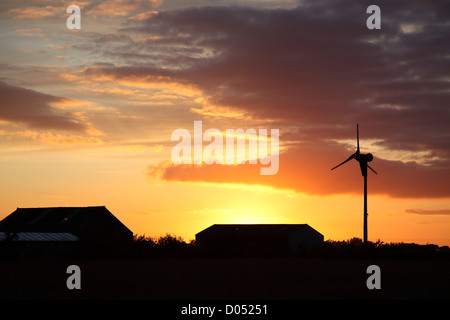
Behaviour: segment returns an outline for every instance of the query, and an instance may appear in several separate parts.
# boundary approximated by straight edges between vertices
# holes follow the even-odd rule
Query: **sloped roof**
[[[206,235],[215,236],[247,236],[251,237],[256,236],[287,236],[294,232],[302,230],[312,230],[320,234],[319,232],[312,228],[307,224],[215,224],[196,234],[202,236]]]
[[[70,241],[77,241],[80,239],[71,233],[56,233],[26,232],[21,232],[12,235],[12,241],[65,241],[63,242]],[[6,240],[10,235],[6,232],[0,232],[0,241]]]
[[[0,222],[0,232],[27,233],[71,233],[78,237],[82,235],[107,232],[116,233],[133,233],[124,225],[104,206],[96,206],[94,207],[54,207],[32,208],[19,208],[1,221]]]

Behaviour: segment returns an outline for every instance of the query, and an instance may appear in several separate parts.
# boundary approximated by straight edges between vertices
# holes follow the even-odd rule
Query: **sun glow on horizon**
[[[345,11],[332,1],[311,2],[311,6],[294,5],[295,1],[247,1],[238,7],[231,1],[107,1],[81,2],[82,20],[80,30],[67,30],[64,2],[34,2],[3,0],[0,15],[2,28],[0,100],[0,220],[18,207],[85,206],[104,205],[134,233],[156,236],[170,233],[192,240],[196,233],[213,224],[306,223],[324,235],[325,239],[344,240],[362,236],[363,182],[359,166],[353,159],[350,165],[331,172],[330,168],[349,157],[356,150],[356,122],[361,125],[361,153],[374,153],[371,165],[379,174],[370,176],[368,185],[369,241],[403,241],[450,245],[450,162],[448,109],[444,101],[450,82],[445,67],[449,57],[444,49],[450,32],[438,19],[426,19],[422,17],[440,17],[440,7],[414,3],[409,7],[407,24],[401,2],[391,4],[390,18],[383,20],[383,30],[369,31],[362,25],[354,13],[365,6],[360,3]],[[171,156],[177,142],[170,137],[177,128],[190,132],[189,161],[178,165]],[[202,122],[201,135],[194,136],[194,122]],[[234,153],[226,154],[227,129]],[[237,143],[243,137],[246,143],[239,156]],[[262,175],[260,170],[276,168],[276,174]],[[268,162],[273,148],[277,161]],[[327,14],[311,16],[311,10]],[[202,143],[201,148],[193,146],[196,139]],[[432,39],[425,33],[433,29]]]

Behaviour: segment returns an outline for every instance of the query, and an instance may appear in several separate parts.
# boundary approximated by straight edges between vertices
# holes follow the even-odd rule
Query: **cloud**
[[[15,32],[22,34],[26,36],[35,37],[37,37],[41,35],[43,31],[41,28],[27,28],[23,29],[16,29]]]
[[[252,174],[253,166],[159,166],[154,169],[166,180],[187,181],[206,181],[268,184],[314,194],[355,193],[361,192],[361,178],[356,164],[350,180],[341,172],[330,175],[329,168],[348,157],[345,141],[355,138],[354,125],[359,122],[364,143],[373,140],[372,149],[394,154],[402,152],[402,160],[375,158],[373,165],[381,174],[370,179],[369,192],[397,197],[450,197],[450,146],[448,142],[450,138],[448,103],[450,96],[450,80],[444,67],[449,65],[448,55],[450,31],[445,23],[450,16],[450,11],[438,1],[414,2],[399,1],[382,6],[383,17],[382,30],[378,32],[369,31],[365,26],[367,15],[363,14],[369,3],[361,2],[346,7],[342,1],[306,1],[294,9],[270,9],[235,7],[197,7],[162,12],[135,23],[124,30],[140,33],[154,39],[162,39],[161,55],[177,45],[190,47],[195,56],[174,49],[178,59],[177,67],[160,69],[151,63],[138,71],[133,67],[124,67],[101,71],[119,78],[135,76],[145,81],[146,76],[167,76],[176,81],[193,84],[203,92],[204,109],[193,108],[192,112],[213,116],[212,110],[221,108],[242,115],[252,115],[247,119],[258,119],[287,131],[280,140],[288,143],[303,142],[290,148],[280,159],[280,173],[273,177],[262,177]],[[410,161],[404,156],[410,153]],[[341,169],[349,175],[349,169]]]
[[[449,64],[446,54],[450,49],[447,39],[450,35],[444,19],[449,13],[437,2],[407,4],[404,0],[383,6],[383,25],[380,33],[366,29],[366,3],[362,2],[347,7],[342,1],[306,1],[303,5],[293,9],[268,9],[236,7],[193,7],[182,10],[162,11],[125,29],[155,38],[165,39],[158,48],[162,58],[169,49],[177,58],[177,67],[163,69],[152,63],[136,72],[132,66],[108,71],[115,73],[116,77],[135,75],[144,79],[145,75],[160,76],[170,75],[172,79],[197,86],[205,95],[205,110],[214,106],[251,114],[254,118],[274,120],[299,127],[299,135],[305,129],[336,125],[335,135],[326,137],[332,139],[349,133],[347,124],[368,123],[365,127],[366,137],[380,139],[383,147],[413,151],[426,149],[438,154],[450,155],[447,141],[450,137],[448,126],[449,115],[446,103],[450,97],[450,82],[443,65]],[[405,23],[422,26],[411,33],[404,33],[401,26]],[[175,49],[188,46],[196,55]],[[168,55],[162,64],[171,66]]]
[[[158,12],[153,10],[151,11],[143,12],[129,18],[130,20],[134,20],[139,21],[150,18],[158,13]]]
[[[56,0],[54,1],[33,1],[34,6],[15,7],[7,11],[8,14],[12,15],[14,19],[44,19],[58,16],[65,17],[69,15],[66,11],[68,6],[74,4],[80,7],[82,14],[87,14],[94,17],[102,16],[113,17],[120,17],[127,16],[135,12],[158,7],[164,0],[107,0],[79,1],[73,2],[66,0]],[[6,6],[17,6],[17,3],[7,3]]]
[[[53,104],[58,105],[71,102],[71,100],[64,98],[42,93],[36,91],[15,86],[0,81],[0,94],[2,97],[0,104],[0,120],[16,123],[20,123],[30,128],[41,129],[50,129],[83,132],[88,131],[89,127],[85,124],[79,121],[79,118],[69,111],[59,110],[53,107]]]
[[[10,141],[13,136],[17,142],[17,138],[33,139],[32,140],[41,144],[48,145],[98,145],[104,143],[100,139],[96,137],[84,136],[76,135],[56,134],[49,132],[41,132],[29,130],[23,131],[8,131],[0,130],[0,136],[4,136]]]
[[[450,96],[450,80],[448,76],[449,28],[450,10],[439,1],[398,1],[382,4],[382,29],[374,31],[366,28],[368,1],[358,1],[349,6],[342,0],[305,1],[294,8],[272,8],[233,6],[194,6],[182,9],[154,11],[160,2],[96,2],[87,7],[88,14],[115,17],[123,16],[125,21],[119,33],[83,33],[73,49],[93,54],[102,65],[85,65],[79,72],[68,72],[60,75],[82,87],[88,87],[92,94],[119,97],[131,97],[124,104],[140,103],[140,115],[156,111],[152,108],[158,96],[157,105],[171,106],[169,127],[195,117],[224,121],[233,125],[246,121],[270,128],[280,128],[280,141],[290,147],[280,157],[280,172],[274,177],[261,177],[256,166],[190,166],[155,165],[148,170],[160,173],[163,179],[174,181],[209,181],[272,185],[312,194],[361,193],[361,178],[356,162],[331,173],[328,169],[349,156],[348,141],[355,141],[355,123],[360,123],[362,149],[375,153],[375,159],[372,165],[380,174],[369,178],[369,192],[400,197],[449,197],[450,139],[448,103]],[[31,127],[39,125],[70,127],[74,130],[84,130],[78,116],[52,108],[55,97],[26,90],[23,98],[35,96],[38,107],[15,114],[13,110],[0,109],[0,119],[21,122]],[[137,117],[128,110],[121,110],[123,117]],[[392,154],[386,158],[377,157],[377,150]],[[399,151],[402,155],[401,159],[394,156]],[[103,84],[114,84],[106,89]],[[27,111],[35,116],[26,117]]]
[[[278,174],[271,176],[260,176],[260,166],[251,164],[233,165],[221,165],[217,164],[209,165],[175,165],[169,161],[147,167],[149,176],[167,181],[231,183],[270,186],[281,189],[288,189],[300,193],[315,195],[350,194],[362,195],[363,189],[363,180],[358,163],[354,159],[338,170],[330,171],[332,167],[346,159],[349,155],[336,143],[324,141],[320,144],[303,142],[293,146],[286,152],[280,154]],[[368,191],[370,195],[386,195],[399,198],[439,198],[450,197],[450,173],[448,169],[449,163],[443,163],[439,166],[429,167],[412,162],[406,163],[375,158],[371,166],[380,174],[376,175],[369,171],[368,184]]]
[[[421,215],[450,215],[450,209],[429,210],[426,209],[405,209],[405,212],[408,213],[416,214]]]
[[[41,7],[35,6],[36,7],[15,8],[8,11],[8,13],[12,14],[16,19],[42,19],[52,17],[65,12],[61,7],[49,6],[45,6]]]
[[[17,7],[18,2],[14,1],[5,1],[5,8],[10,6],[14,6],[14,8],[8,10],[7,13],[12,15],[14,19],[21,19],[34,20],[50,18],[59,16],[60,17],[64,17],[70,15],[66,13],[67,7],[72,4],[76,4],[78,6],[83,10],[85,7],[90,5],[92,3],[89,1],[80,1],[72,2],[68,0],[39,1],[38,1],[33,1],[34,6]]]
[[[52,134],[51,132],[41,133],[34,131],[26,131],[24,132],[15,133],[18,135],[21,135],[25,137],[28,137],[43,144],[54,145],[97,145],[103,143],[100,139],[96,137],[90,137],[75,135]]]
[[[164,1],[162,0],[115,0],[109,1],[102,2],[97,5],[91,9],[87,11],[87,14],[94,16],[98,16],[119,17],[127,16],[139,10],[140,11],[157,7]]]

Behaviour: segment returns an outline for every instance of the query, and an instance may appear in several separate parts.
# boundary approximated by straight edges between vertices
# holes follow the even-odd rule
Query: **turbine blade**
[[[331,170],[333,170],[347,162],[354,158],[355,154],[352,154],[350,157],[338,165],[332,168]]]
[[[377,174],[377,172],[367,164],[367,167],[376,174]]]

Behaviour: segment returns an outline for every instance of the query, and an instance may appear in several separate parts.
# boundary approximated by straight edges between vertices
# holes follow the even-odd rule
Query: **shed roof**
[[[12,235],[12,241],[58,241],[56,242],[65,241],[63,242],[72,241],[77,241],[80,239],[71,233],[52,233],[30,232],[20,232]],[[6,240],[9,236],[7,232],[0,232],[0,241]]]
[[[19,233],[34,235],[46,233],[71,233],[77,236],[87,232],[91,233],[99,230],[103,232],[104,227],[114,225],[114,230],[116,233],[118,227],[122,232],[133,233],[121,222],[104,206],[91,206],[89,207],[53,207],[31,208],[19,208],[1,221],[0,222],[0,232],[8,232]]]
[[[319,232],[318,232],[307,224],[215,224],[196,234],[204,237],[204,235],[217,236],[283,236],[287,236],[295,232],[302,230],[312,230],[320,234]]]

